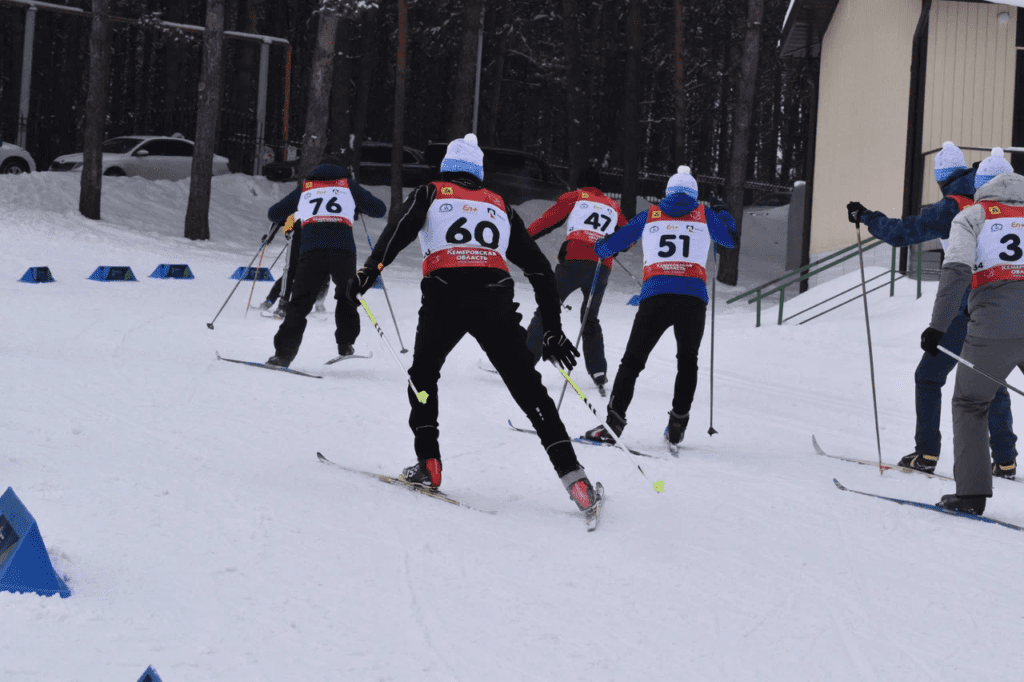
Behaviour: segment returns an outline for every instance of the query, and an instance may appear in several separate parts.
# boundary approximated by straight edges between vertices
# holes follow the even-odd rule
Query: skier
[[[697,358],[704,330],[706,309],[708,301],[705,266],[712,241],[727,248],[734,248],[731,233],[736,227],[733,219],[718,200],[711,209],[697,204],[698,186],[688,166],[678,166],[677,173],[668,180],[665,199],[633,218],[626,226],[595,244],[595,251],[600,258],[612,256],[641,239],[644,257],[644,272],[639,305],[625,351],[615,378],[608,405],[606,422],[615,432],[609,434],[603,424],[585,433],[586,438],[603,442],[613,442],[627,424],[626,413],[633,396],[635,383],[650,354],[666,329],[673,327],[677,346],[677,369],[672,406],[665,435],[670,445],[677,446],[683,438],[697,381]]]
[[[562,194],[553,206],[529,226],[529,234],[536,240],[564,224],[568,233],[559,250],[558,264],[554,271],[559,299],[563,301],[578,288],[584,294],[580,314],[582,327],[583,353],[586,369],[603,396],[605,391],[607,364],[605,357],[603,336],[598,316],[601,303],[613,263],[611,258],[602,260],[595,254],[593,246],[596,241],[627,223],[617,202],[603,194],[599,188],[601,182],[598,170],[590,166],[581,172],[576,183],[578,189]],[[536,361],[540,359],[542,339],[542,320],[538,309],[527,329],[527,343]],[[587,313],[591,287],[598,267],[596,283]]]
[[[282,277],[276,280],[264,302],[258,307],[263,310],[269,310],[280,297],[278,308],[274,311],[273,316],[281,319],[285,317],[287,306],[294,288],[294,281],[301,249],[301,221],[297,221],[292,213],[281,228],[289,242],[286,248],[289,250]],[[320,313],[326,312],[324,301],[329,290],[331,279],[330,274],[326,273],[315,303],[315,312]]]
[[[1024,253],[1024,177],[1015,173],[1000,148],[994,148],[990,156],[982,161],[975,175],[975,204],[962,211],[954,218],[930,325],[921,335],[921,348],[931,355],[938,355],[940,343],[946,348],[944,336],[959,313],[964,292],[969,289],[967,334],[961,354],[964,360],[999,380],[1004,380],[1015,366],[1024,371]],[[989,408],[999,384],[969,367],[958,367],[952,402],[955,494],[942,496],[938,506],[981,515],[993,490],[987,432]]]
[[[893,246],[906,246],[936,239],[942,240],[942,248],[946,249],[953,220],[959,212],[974,203],[974,169],[968,168],[962,151],[952,142],[942,142],[942,149],[935,157],[935,179],[944,198],[921,211],[921,215],[903,219],[889,218],[879,211],[869,211],[859,202],[851,201],[846,207],[851,223],[862,222],[874,236]],[[942,388],[957,361],[943,353],[936,355],[923,353],[914,375],[917,429],[914,435],[914,451],[900,460],[900,465],[932,474],[939,459],[942,441],[939,425],[942,410]],[[992,447],[992,474],[1013,479],[1017,474],[1017,437],[1013,432],[1013,416],[1010,412],[1010,393],[1001,385],[996,392],[988,418],[989,439]],[[967,330],[967,298],[971,291],[965,291],[959,309],[942,340],[942,345],[954,353],[960,353]]]
[[[349,284],[348,292],[353,301],[367,291],[386,266],[418,235],[424,253],[421,306],[409,377],[416,388],[430,396],[422,405],[410,390],[410,424],[418,463],[403,470],[402,480],[435,490],[441,483],[442,466],[439,448],[438,381],[446,357],[467,333],[476,339],[535,428],[564,487],[581,510],[590,509],[597,501],[594,488],[576,457],[571,440],[543,383],[527,346],[507,261],[521,267],[532,284],[545,329],[542,354],[571,370],[580,354],[561,330],[559,301],[551,266],[529,234],[519,215],[498,195],[483,188],[483,154],[473,133],[450,143],[440,167],[440,180],[417,187],[405,201],[400,216],[392,216],[368,259]]]
[[[382,217],[386,212],[385,205],[351,178],[349,171],[338,158],[327,156],[307,176],[297,188],[269,209],[269,218],[274,221],[283,221],[294,212],[301,222],[303,234],[294,285],[285,317],[274,338],[275,353],[265,364],[288,367],[298,351],[307,322],[307,317],[313,307],[325,277],[330,276],[336,284],[335,336],[339,355],[346,356],[354,353],[353,344],[359,333],[359,318],[356,308],[344,295],[344,285],[355,273],[356,248],[352,232],[352,224],[358,210],[374,217]]]

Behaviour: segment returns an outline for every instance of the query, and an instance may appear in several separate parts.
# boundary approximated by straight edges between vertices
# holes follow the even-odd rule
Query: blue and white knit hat
[[[993,148],[990,156],[985,158],[980,164],[976,172],[975,179],[975,191],[998,175],[1006,173],[1013,173],[1014,170],[1008,160],[1006,160],[1003,149],[999,147]]]
[[[441,172],[468,172],[483,181],[483,153],[478,144],[477,135],[470,133],[463,138],[456,139],[448,144],[446,154],[440,166]]]
[[[666,195],[681,192],[690,196],[696,200],[698,195],[698,190],[697,183],[688,166],[679,166],[676,173],[668,180],[666,191]]]
[[[962,152],[952,141],[947,141],[943,143],[942,148],[937,154],[935,158],[934,176],[937,183],[942,183],[950,177],[956,171],[965,169],[968,167]]]

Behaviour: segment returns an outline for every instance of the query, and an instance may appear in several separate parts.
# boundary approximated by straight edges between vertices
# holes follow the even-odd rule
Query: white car
[[[166,137],[156,136],[125,136],[110,139],[103,143],[102,169],[105,176],[137,176],[153,180],[161,179],[178,180],[190,177],[194,143],[179,136]],[[53,161],[50,167],[50,171],[81,171],[83,164],[83,153],[62,155]],[[228,158],[214,154],[213,161],[213,175],[229,174]]]
[[[36,171],[36,165],[30,154],[25,150],[19,146],[0,140],[0,174],[20,174]]]

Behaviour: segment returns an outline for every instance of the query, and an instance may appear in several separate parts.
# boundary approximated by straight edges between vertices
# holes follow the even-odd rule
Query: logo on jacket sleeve
[[[440,191],[443,196],[453,196],[454,193],[453,188],[447,186],[443,187],[442,187]]]
[[[990,215],[1000,215],[1001,211],[999,207],[997,206],[989,206],[988,211]]]

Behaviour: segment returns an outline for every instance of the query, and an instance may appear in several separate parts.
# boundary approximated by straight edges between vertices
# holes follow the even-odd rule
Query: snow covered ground
[[[356,347],[374,358],[323,366],[334,353],[332,320],[314,317],[293,368],[323,373],[322,381],[219,362],[214,354],[259,361],[269,358],[277,323],[245,308],[251,284],[241,284],[210,331],[210,323],[236,282],[228,276],[251,260],[267,227],[266,209],[291,188],[238,174],[214,178],[210,242],[182,239],[188,183],[105,177],[102,222],[78,215],[78,175],[37,173],[0,178],[0,301],[0,492],[11,486],[34,515],[57,569],[74,591],[70,599],[0,592],[0,680],[11,682],[135,680],[152,664],[166,682],[325,680],[1018,680],[1021,674],[1017,648],[1024,603],[1015,579],[1024,536],[1006,529],[841,492],[832,477],[853,488],[930,502],[955,489],[951,482],[820,458],[811,448],[812,432],[827,451],[869,459],[877,457],[863,308],[852,304],[807,324],[755,328],[752,305],[723,303],[740,289],[719,285],[714,342],[713,438],[710,324],[702,350],[700,382],[680,458],[668,458],[661,440],[672,388],[674,345],[666,334],[640,379],[624,437],[632,447],[659,455],[637,463],[618,450],[579,445],[577,455],[609,495],[601,528],[589,534],[534,437],[509,430],[505,420],[526,423],[498,378],[476,367],[483,354],[471,339],[455,348],[440,386],[444,491],[495,516],[459,508],[317,463],[316,451],[349,466],[395,475],[413,460],[403,374],[366,322]],[[913,375],[935,288],[905,281],[869,297],[883,457],[891,463],[914,448]],[[636,308],[625,305],[637,287],[620,269],[613,275],[601,314],[612,372],[618,365]],[[405,346],[414,339],[419,255],[415,244],[384,274]],[[989,515],[1024,524],[1024,486],[997,479]],[[582,432],[597,422],[570,390],[561,409],[570,432]],[[854,272],[786,302],[789,312],[859,282]],[[97,282],[86,279],[98,265],[131,265],[138,283]],[[189,282],[147,277],[161,263],[188,263],[197,277]],[[375,289],[367,297],[393,344],[399,344],[383,295]],[[50,266],[56,284],[19,283],[28,266]],[[940,473],[953,470],[948,399]],[[570,337],[578,332],[578,293],[564,319]],[[527,316],[534,310],[532,292],[520,283],[517,296]],[[554,368],[542,367],[550,392],[562,389]],[[271,284],[257,283],[252,301],[261,301]],[[626,266],[639,275],[638,253],[629,253]],[[268,250],[265,267],[283,245],[278,239]],[[582,388],[603,408],[588,378]],[[375,238],[385,222],[366,221]]]

